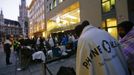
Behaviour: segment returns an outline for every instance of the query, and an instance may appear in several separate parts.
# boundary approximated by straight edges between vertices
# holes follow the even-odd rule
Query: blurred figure
[[[60,48],[59,47],[58,42],[52,50],[54,58],[55,57],[60,57],[62,53]]]
[[[83,25],[78,25],[75,29],[75,30],[79,36],[80,35],[79,39],[78,40],[77,52],[76,63],[76,75],[129,75],[129,74],[126,62],[120,49],[120,47],[117,41],[112,37],[111,36],[108,32],[101,30],[91,25],[88,21],[85,21],[81,24]]]
[[[71,67],[69,67],[61,66],[59,70],[56,75],[76,75],[76,74],[73,68]]]
[[[48,40],[49,44],[51,47],[52,48],[55,46],[53,36],[52,38],[51,34]]]
[[[38,37],[36,41],[37,50],[39,48],[40,44],[40,39],[42,38]]]
[[[6,64],[8,65],[12,64],[10,61],[11,48],[12,44],[10,40],[10,38],[11,37],[7,36],[5,41],[4,44],[4,51],[6,55]]]
[[[18,38],[14,40],[13,46],[14,50],[17,55],[18,58],[19,56],[19,51],[21,48],[20,43],[18,39]]]
[[[118,25],[118,30],[120,38],[120,42],[123,48],[123,52],[127,60],[129,69],[131,69],[134,73],[134,58],[133,60],[134,56],[134,24],[132,22],[128,21],[125,21],[119,24]]]

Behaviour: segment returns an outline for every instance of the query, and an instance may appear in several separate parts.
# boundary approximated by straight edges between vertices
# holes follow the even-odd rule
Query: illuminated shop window
[[[69,30],[74,29],[75,26],[78,25],[79,21],[80,23],[80,14],[79,3],[77,2],[68,7],[64,9],[59,13],[53,17],[48,20],[47,23],[47,31],[54,32],[66,30]]]
[[[111,5],[115,5],[115,0],[111,0]]]
[[[115,5],[115,0],[102,0],[102,7],[103,13],[105,13],[111,11],[111,9],[113,9]]]
[[[103,21],[102,25],[103,29],[109,32],[114,38],[118,39],[117,24],[117,22],[115,18],[111,18],[109,19],[105,19],[107,20]]]
[[[115,38],[117,39],[118,37],[117,28],[108,28],[108,32]]]
[[[102,4],[103,8],[103,12],[107,12],[110,11],[110,2],[108,1]]]
[[[80,22],[80,10],[79,9],[75,9],[75,10],[68,12],[62,15],[60,14],[52,18],[48,21],[48,24],[47,29],[50,31],[56,28],[64,27],[69,27],[71,25],[76,24]],[[70,28],[70,29],[71,29],[72,28]],[[69,28],[68,28],[68,29],[69,29]]]

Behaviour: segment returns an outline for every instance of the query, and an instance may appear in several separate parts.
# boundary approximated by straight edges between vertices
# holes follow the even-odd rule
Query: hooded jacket
[[[84,28],[80,37],[78,41],[77,51],[76,66],[76,74],[79,75],[129,75],[127,67],[126,62],[120,48],[120,46],[116,40],[109,34],[105,31],[96,28],[96,27],[89,25]]]

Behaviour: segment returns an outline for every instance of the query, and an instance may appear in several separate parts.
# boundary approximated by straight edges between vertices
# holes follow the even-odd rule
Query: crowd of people
[[[9,65],[12,63],[9,60],[11,51],[10,48],[12,45],[13,43],[14,48],[14,52],[15,50],[18,54],[19,56],[20,50],[20,49],[24,49],[26,46],[30,46],[30,53],[25,51],[26,50],[22,50],[24,54],[28,53],[31,54],[38,51],[43,51],[46,56],[51,49],[52,54],[51,57],[61,57],[61,56],[70,54],[77,51],[76,60],[76,74],[78,75],[132,75],[132,72],[134,72],[134,59],[133,61],[134,53],[134,25],[133,23],[129,21],[125,21],[119,24],[118,25],[117,27],[120,38],[119,41],[115,39],[107,32],[99,28],[95,27],[87,21],[85,21],[81,24],[77,26],[76,25],[75,32],[77,34],[68,34],[56,35],[54,36],[52,35],[47,38],[48,39],[40,37],[35,37],[31,39],[27,38],[28,39],[23,39],[22,37],[18,38],[12,43],[9,39],[9,37],[7,37],[4,43],[4,48],[6,55],[6,64]],[[71,75],[75,74],[75,73],[71,74],[68,75]]]
[[[77,39],[78,39],[76,35],[74,34],[66,34],[62,33],[62,35],[58,35],[58,34],[54,36],[51,35],[47,38],[40,37],[36,37],[29,39],[31,38],[25,38],[25,39],[21,36],[20,36],[17,38],[13,38],[13,36],[11,37],[12,36],[7,36],[5,41],[4,44],[4,49],[6,56],[6,64],[8,65],[13,64],[10,61],[11,47],[12,47],[17,56],[18,57],[16,58],[21,60],[19,61],[22,68],[25,68],[26,67],[29,60],[30,59],[33,59],[31,58],[32,54],[33,54],[35,55],[32,57],[36,56],[35,54],[36,52],[41,53],[38,51],[42,51],[43,52],[45,57],[46,57],[46,59],[54,58],[56,57],[58,58],[67,56],[66,57],[73,55],[76,51],[77,47]],[[41,60],[46,60],[44,59],[43,59]],[[35,59],[37,58],[32,58]]]

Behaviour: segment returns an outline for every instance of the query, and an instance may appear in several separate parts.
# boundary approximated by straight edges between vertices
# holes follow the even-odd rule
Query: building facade
[[[13,35],[15,37],[17,37],[22,34],[22,29],[18,21],[11,20],[9,19],[5,19],[3,13],[1,9],[0,18],[0,43],[6,36]]]
[[[43,32],[48,35],[48,34],[53,33],[64,32],[62,31],[70,30],[74,29],[78,24],[85,20],[87,20],[93,25],[97,27],[99,27],[107,31],[114,37],[117,39],[118,39],[117,24],[123,21],[128,20],[134,21],[134,9],[133,5],[134,1],[132,0],[97,0],[62,0],[45,0],[44,5],[46,10],[44,11],[45,15],[45,25],[46,29]]]
[[[80,5],[78,0],[45,0],[46,6],[45,6],[47,10],[46,15],[47,31],[51,33],[57,33],[62,31],[63,32],[65,31],[74,29],[76,25],[78,25],[80,21],[80,11],[79,7]]]
[[[46,31],[45,18],[45,11],[44,4],[44,0],[32,0],[32,1],[28,9],[29,19],[29,35],[30,37],[37,36],[39,37],[45,35],[44,33],[43,35],[43,31]]]
[[[28,35],[28,23],[29,25],[28,20],[28,14],[26,4],[26,0],[21,0],[21,5],[19,7],[19,15],[18,20],[21,26],[22,30],[22,35],[25,37],[29,36]]]
[[[80,12],[81,18],[80,16],[81,20],[81,21],[85,20],[85,19],[89,21],[92,24],[98,27],[100,27],[105,30],[109,32],[111,35],[117,39],[119,38],[118,35],[117,28],[117,24],[121,22],[126,20],[130,20],[128,14],[129,16],[128,9],[129,9],[128,4],[129,6],[128,1],[131,1],[129,0],[100,0],[98,1],[94,0],[96,1],[90,0],[85,0],[85,2],[84,2],[81,0],[79,0],[80,4],[81,14]],[[83,9],[85,8],[90,8],[88,9]]]

